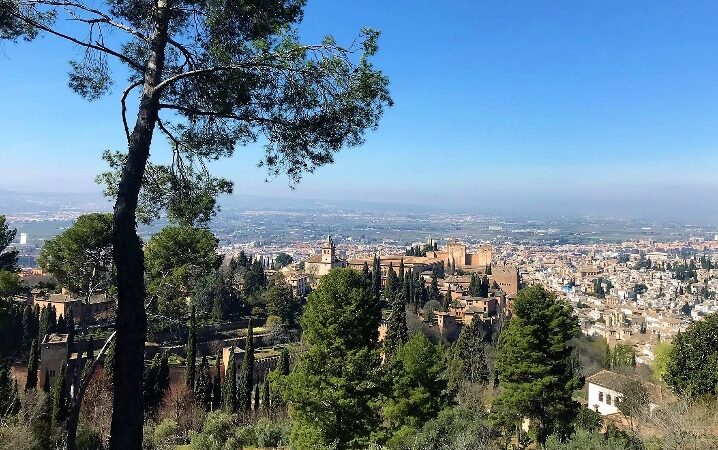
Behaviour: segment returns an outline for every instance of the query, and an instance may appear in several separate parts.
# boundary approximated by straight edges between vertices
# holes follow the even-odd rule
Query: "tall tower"
[[[330,264],[334,262],[335,258],[335,245],[331,237],[332,236],[328,236],[326,242],[322,246],[322,262]]]

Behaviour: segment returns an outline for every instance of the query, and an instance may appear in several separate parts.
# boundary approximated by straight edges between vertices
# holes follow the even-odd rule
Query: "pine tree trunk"
[[[159,109],[159,96],[155,89],[161,80],[165,57],[164,53],[168,38],[169,7],[168,0],[158,0],[156,14],[157,19],[150,46],[150,53],[145,71],[143,88],[135,126],[129,138],[127,159],[122,171],[113,217],[113,256],[117,272],[117,290],[118,300],[116,326],[116,348],[114,361],[113,382],[114,393],[110,445],[110,450],[138,450],[142,449],[143,414],[142,385],[146,331],[144,271],[144,261],[141,243],[136,231],[136,208]]]

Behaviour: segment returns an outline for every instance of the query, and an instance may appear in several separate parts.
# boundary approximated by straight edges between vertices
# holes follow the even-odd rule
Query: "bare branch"
[[[136,81],[127,87],[123,93],[121,100],[121,111],[124,129],[126,134],[126,137],[129,143],[130,137],[130,133],[128,124],[126,116],[126,99],[130,92],[135,88],[142,85],[143,81]]]

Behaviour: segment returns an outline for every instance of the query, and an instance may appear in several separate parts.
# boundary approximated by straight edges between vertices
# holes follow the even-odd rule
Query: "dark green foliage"
[[[476,297],[481,297],[481,279],[476,273],[472,273],[470,283],[468,288],[468,292],[469,296]]]
[[[320,280],[318,288],[310,294],[305,312],[301,320],[304,340],[309,347],[295,365],[283,386],[283,396],[291,402],[290,413],[293,419],[292,448],[307,449],[332,445],[343,449],[366,448],[368,436],[379,425],[379,418],[373,405],[379,395],[378,373],[380,362],[378,351],[378,329],[380,321],[380,310],[372,292],[371,286],[360,272],[349,269],[334,269]]]
[[[266,378],[262,385],[261,405],[266,414],[270,414],[272,406],[271,404],[270,381]]]
[[[217,239],[210,230],[186,226],[169,226],[164,228],[150,239],[144,249],[148,294],[157,298],[157,310],[160,314],[174,318],[184,317],[187,312],[186,297],[190,295],[198,281],[218,268],[220,264],[220,258],[217,252]]]
[[[8,250],[8,248],[15,238],[17,230],[15,229],[10,229],[7,223],[5,215],[0,215],[0,271],[13,272],[17,272],[19,269],[17,262],[18,251],[16,249]],[[2,24],[0,24],[0,40],[2,37]]]
[[[150,366],[145,369],[143,384],[143,398],[147,416],[153,416],[161,405],[165,392],[169,386],[170,382],[168,356],[164,353],[157,353],[153,359]]]
[[[17,414],[19,410],[20,406],[19,394],[16,381],[12,378],[9,365],[4,361],[0,359],[0,420]]]
[[[216,271],[199,280],[195,286],[193,293],[193,302],[197,307],[197,312],[202,316],[211,316],[214,320],[224,321],[236,315],[240,312],[240,306],[241,302],[238,291],[233,285],[231,279],[221,271]]]
[[[385,300],[389,305],[393,302],[397,292],[400,288],[399,284],[399,280],[391,262],[390,262],[387,273],[384,286],[384,296]]]
[[[401,346],[407,342],[408,338],[408,331],[406,319],[406,307],[403,294],[396,295],[391,305],[391,312],[387,321],[387,330],[384,342],[384,351],[387,358],[390,358]]]
[[[428,290],[428,296],[427,301],[434,301],[440,303],[443,299],[440,293],[438,285],[438,280],[436,276],[433,276],[430,287]]]
[[[676,393],[690,398],[694,398],[704,395],[718,395],[718,314],[711,314],[703,319],[690,325],[685,333],[680,333],[673,339],[673,347],[669,354],[667,368],[663,379]]]
[[[372,291],[376,302],[379,303],[381,294],[382,275],[380,263],[380,257],[375,256],[373,261],[372,272],[372,281],[371,279],[372,287]]]
[[[482,278],[481,284],[480,297],[484,297],[484,298],[488,297],[489,287],[490,289],[489,279],[487,275],[484,275]]]
[[[12,356],[17,354],[24,350],[23,321],[24,310],[18,303],[11,299],[6,299],[0,298],[0,358]]]
[[[47,393],[48,395],[51,391],[51,386],[49,380],[50,376],[49,375],[49,371],[47,370],[46,369],[45,374],[43,386],[43,392]]]
[[[211,374],[210,367],[206,356],[203,356],[197,372],[196,382],[194,385],[195,398],[206,411],[210,411],[212,407],[213,381]]]
[[[248,326],[247,335],[241,370],[238,377],[237,385],[238,407],[244,411],[251,411],[252,397],[254,383],[254,367],[255,363],[253,331],[251,320]]]
[[[296,305],[293,298],[292,288],[285,280],[282,274],[278,272],[272,280],[264,295],[265,300],[267,307],[267,311],[270,316],[275,316],[281,318],[281,324],[290,327],[296,325]]]
[[[214,372],[212,386],[212,400],[211,407],[212,411],[218,410],[222,407],[223,403],[222,391],[223,389],[221,378],[221,354],[218,353],[216,357],[215,369]]]
[[[260,389],[259,384],[255,384],[254,388],[253,405],[253,411],[258,412],[260,408]]]
[[[22,319],[22,346],[23,350],[29,350],[33,341],[36,340],[38,333],[37,329],[40,325],[36,323],[36,317],[33,313],[31,305],[27,305],[23,308]]]
[[[67,328],[65,319],[62,314],[58,317],[57,324],[57,333],[66,334],[67,332]]]
[[[43,341],[45,336],[52,333],[56,332],[56,311],[54,306],[48,306],[42,308],[40,318],[38,334],[38,341],[41,342]]]
[[[280,354],[280,358],[277,370],[280,375],[285,376],[289,375],[290,371],[290,357],[288,349],[286,347],[282,349]]]
[[[267,278],[265,274],[264,269],[259,261],[255,260],[251,264],[250,268],[244,272],[243,278],[244,290],[244,296],[253,296],[261,292],[263,288],[267,285]]]
[[[286,266],[287,266],[293,262],[293,258],[289,255],[287,253],[281,252],[276,256],[275,261],[275,267],[278,268],[282,268]]]
[[[543,444],[550,434],[557,433],[561,436],[568,436],[571,431],[572,423],[579,406],[572,398],[572,392],[580,387],[580,382],[574,373],[570,348],[566,343],[579,332],[578,324],[570,306],[559,300],[539,284],[520,291],[513,306],[513,315],[501,336],[496,363],[502,391],[492,404],[492,421],[506,430],[513,430],[523,417],[532,420],[533,431],[537,442]]]
[[[487,384],[489,380],[489,369],[486,360],[485,352],[484,333],[482,328],[482,324],[479,320],[475,320],[468,325],[464,326],[457,341],[452,349],[452,357],[460,369],[457,375],[460,379],[473,383]]]
[[[39,348],[37,340],[33,340],[31,344],[30,353],[27,370],[27,377],[25,386],[25,390],[37,389],[38,378],[37,371],[38,373],[39,353]]]
[[[196,330],[195,308],[192,304],[190,310],[190,320],[188,326],[188,339],[186,349],[186,369],[185,380],[186,384],[190,390],[194,390],[195,384],[196,361],[197,353]]]
[[[53,428],[60,426],[63,424],[67,417],[67,393],[65,385],[66,381],[65,374],[66,368],[64,365],[59,371],[53,387],[52,386],[51,399],[51,424]]]
[[[230,350],[227,367],[225,369],[225,374],[222,392],[223,404],[224,410],[229,413],[236,413],[238,409],[238,389],[237,376],[236,361],[235,348],[233,345]]]
[[[77,432],[76,445],[76,450],[103,450],[103,442],[102,437],[100,433],[94,429],[85,427],[81,427]]]
[[[450,400],[447,389],[447,379],[446,375],[447,365],[446,355],[442,346],[432,344],[423,333],[416,333],[400,348],[390,361],[389,373],[391,386],[389,398],[384,404],[383,413],[386,421],[391,429],[396,430],[406,426],[416,429],[427,421],[436,417],[441,410],[449,404]]]
[[[38,258],[38,264],[52,274],[61,285],[73,292],[85,297],[99,291],[111,289],[114,278],[114,268],[112,258],[112,214],[104,213],[92,213],[80,216],[72,226],[52,239],[46,241]]]

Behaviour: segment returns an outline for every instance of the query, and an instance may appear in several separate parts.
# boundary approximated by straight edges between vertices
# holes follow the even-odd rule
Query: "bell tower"
[[[322,263],[327,263],[332,264],[335,260],[335,246],[334,242],[329,235],[326,242],[322,246]]]

